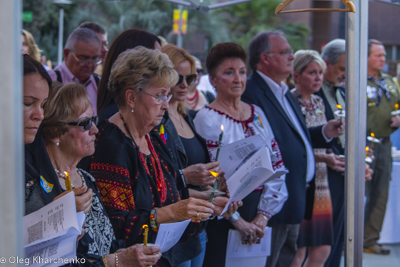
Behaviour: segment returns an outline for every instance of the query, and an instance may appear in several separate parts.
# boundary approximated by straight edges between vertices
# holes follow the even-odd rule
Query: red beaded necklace
[[[196,88],[195,91],[195,93],[193,97],[192,98],[186,97],[186,102],[190,110],[194,110],[194,109],[197,105],[199,101],[199,92]]]
[[[155,168],[155,172],[157,184],[157,188],[160,195],[161,201],[163,203],[166,201],[167,197],[167,190],[165,180],[159,159],[155,150],[148,134],[146,134],[145,137],[147,143],[150,151],[152,163]],[[136,149],[138,150],[139,157],[145,169],[147,175],[150,175],[150,171],[148,167],[147,162],[144,156],[144,154],[140,149],[140,148],[135,141],[122,115],[120,113],[120,117],[123,122],[124,126],[126,130],[130,136]]]

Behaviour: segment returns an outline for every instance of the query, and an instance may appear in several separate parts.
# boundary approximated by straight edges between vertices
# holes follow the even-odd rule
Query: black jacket
[[[252,104],[258,105],[264,112],[271,126],[280,149],[284,163],[289,172],[286,176],[286,181],[288,192],[288,198],[281,211],[275,215],[269,220],[269,224],[299,224],[304,218],[310,219],[312,214],[313,203],[315,184],[313,179],[307,193],[307,205],[306,202],[306,187],[307,159],[306,148],[304,142],[284,110],[267,84],[264,80],[257,72],[253,72],[248,78],[245,92],[242,96],[242,101]],[[308,139],[314,148],[320,148],[329,147],[322,134],[322,126],[315,127],[308,129],[299,104],[293,95],[288,91],[285,96],[296,114],[296,116]]]

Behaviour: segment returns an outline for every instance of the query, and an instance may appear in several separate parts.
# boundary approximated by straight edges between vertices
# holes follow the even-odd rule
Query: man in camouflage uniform
[[[366,182],[365,188],[367,199],[365,210],[364,249],[365,252],[385,255],[390,253],[390,250],[377,244],[382,226],[388,198],[389,184],[391,177],[392,163],[390,134],[400,126],[400,116],[395,116],[391,115],[392,111],[396,110],[395,105],[400,102],[400,94],[399,89],[393,81],[392,77],[381,72],[384,68],[386,55],[384,47],[380,41],[374,40],[368,40],[368,59],[367,112],[367,135],[373,133],[380,141],[380,143],[374,143],[373,148],[375,159],[371,166],[373,170],[373,175],[371,180]]]

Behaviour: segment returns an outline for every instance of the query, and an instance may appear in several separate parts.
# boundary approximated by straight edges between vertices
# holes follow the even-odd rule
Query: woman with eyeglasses
[[[108,87],[109,78],[113,64],[120,54],[128,49],[132,49],[138,46],[142,46],[151,49],[161,49],[161,40],[155,35],[144,30],[134,29],[129,29],[117,36],[110,46],[104,63],[102,76],[98,86],[97,101],[97,108],[99,116],[99,121],[101,122],[106,119],[108,119],[113,115],[118,112],[118,107],[115,102]]]
[[[153,244],[156,238],[159,225],[163,223],[171,223],[189,219],[194,220],[189,225],[182,237],[182,241],[196,234],[204,228],[204,223],[214,212],[218,213],[219,208],[204,200],[181,197],[176,180],[177,173],[162,140],[158,134],[151,133],[152,128],[160,123],[168,106],[170,86],[177,83],[178,78],[173,66],[167,56],[158,50],[152,50],[142,47],[137,47],[120,54],[113,66],[109,80],[109,89],[120,110],[110,118],[100,123],[96,143],[96,149],[90,164],[90,172],[95,178],[117,238],[124,239],[127,245],[143,242],[143,225],[149,225],[148,241]],[[175,266],[174,258],[179,256],[180,251],[176,249],[176,244],[171,250],[163,254],[156,266]]]
[[[211,92],[207,91],[202,91],[197,88],[198,83],[199,85],[201,75],[203,74],[203,69],[200,60],[196,57],[192,56],[195,61],[196,72],[197,76],[196,80],[193,85],[189,85],[188,88],[188,92],[186,96],[185,103],[185,107],[188,111],[188,114],[192,117],[190,118],[194,119],[198,111],[205,106],[209,105],[213,100],[214,102],[215,97]]]

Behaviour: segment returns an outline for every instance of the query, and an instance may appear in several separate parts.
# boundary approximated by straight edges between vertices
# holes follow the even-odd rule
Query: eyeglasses
[[[68,122],[67,125],[79,126],[83,126],[83,129],[87,131],[91,129],[93,122],[96,126],[98,122],[98,117],[96,116],[91,117],[93,118],[89,118],[83,121],[79,122]]]
[[[185,79],[188,86],[193,85],[196,80],[197,76],[197,74],[192,74],[185,76],[185,77],[179,74],[178,73],[179,78],[177,84],[174,86],[180,86],[178,85],[182,84],[183,80]]]
[[[172,95],[166,96],[164,95],[160,96],[156,96],[148,93],[144,91],[142,91],[143,93],[153,97],[156,99],[158,104],[161,104],[165,102],[165,101],[169,102],[172,97]]]
[[[287,56],[292,55],[293,55],[294,51],[291,49],[287,49],[279,52],[266,52],[266,54],[274,53],[279,54],[283,56],[289,57]]]
[[[196,71],[198,75],[202,75],[204,72],[204,70],[202,69],[196,69]]]
[[[101,64],[101,60],[99,60],[99,56],[98,56],[91,58],[78,58],[73,51],[72,54],[78,62],[80,66],[86,66],[90,64],[88,63],[91,63],[96,66],[100,64]]]

